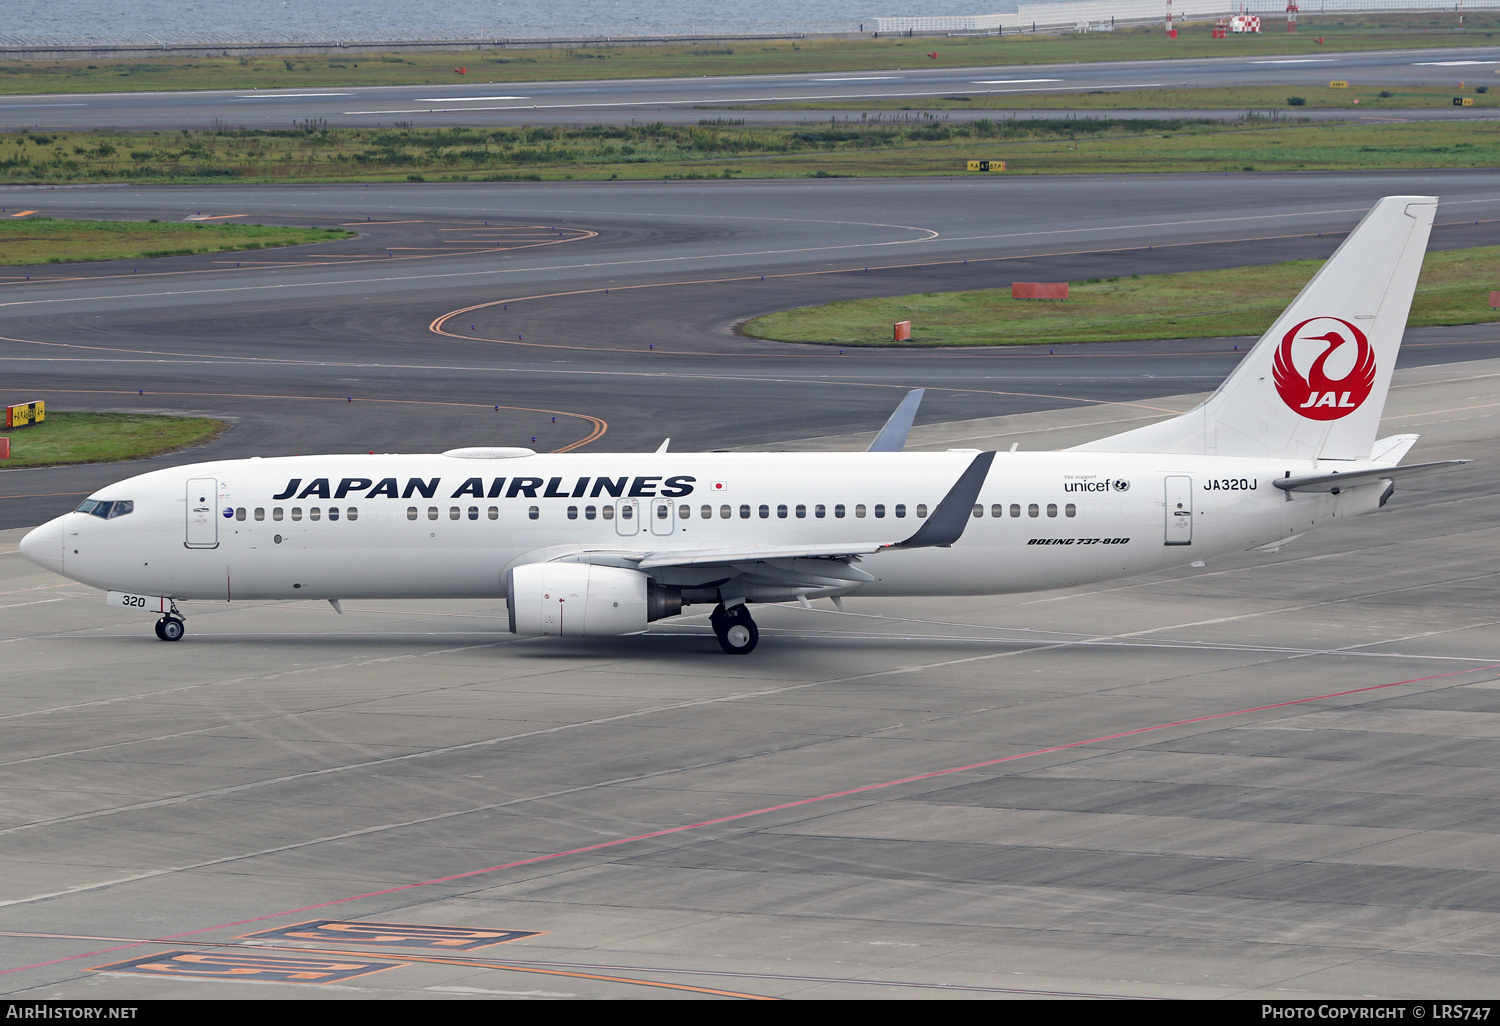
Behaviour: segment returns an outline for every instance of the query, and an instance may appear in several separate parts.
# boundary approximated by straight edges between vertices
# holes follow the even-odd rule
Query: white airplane
[[[690,605],[713,604],[711,622],[724,652],[749,653],[759,638],[747,604],[845,596],[973,595],[1055,588],[1162,569],[1226,552],[1276,548],[1315,526],[1374,511],[1390,498],[1396,477],[1464,461],[1397,466],[1418,436],[1375,438],[1437,203],[1436,197],[1396,196],[1381,200],[1212,396],[1188,414],[1058,452],[901,452],[922,393],[909,394],[866,453],[671,453],[540,454],[520,448],[468,448],[427,455],[356,454],[219,461],[156,471],[113,484],[25,536],[20,549],[33,563],[106,592],[110,604],[158,613],[157,637],[175,642],[185,631],[177,600],[270,600],[384,598],[506,598],[511,632],[524,635],[591,636],[634,634]]]

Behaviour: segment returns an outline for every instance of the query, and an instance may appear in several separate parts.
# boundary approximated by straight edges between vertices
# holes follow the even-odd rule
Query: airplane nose
[[[56,518],[30,531],[20,542],[20,550],[23,556],[38,566],[59,574],[63,573],[63,556],[64,534],[62,518]]]

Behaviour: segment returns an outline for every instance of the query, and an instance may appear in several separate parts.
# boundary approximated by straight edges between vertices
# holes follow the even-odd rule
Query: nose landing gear
[[[737,604],[726,610],[723,605],[718,605],[710,616],[710,622],[721,647],[727,654],[748,654],[757,646],[759,634],[758,629],[744,604]]]
[[[184,619],[176,607],[174,601],[169,612],[161,617],[155,624],[155,632],[158,639],[165,641],[179,641],[185,633],[185,624]]]

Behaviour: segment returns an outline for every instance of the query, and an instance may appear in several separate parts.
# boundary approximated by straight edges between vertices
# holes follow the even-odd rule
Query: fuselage
[[[919,530],[975,455],[964,450],[939,453],[694,453],[529,455],[510,459],[381,454],[271,458],[205,463],[149,473],[111,485],[90,497],[94,511],[67,513],[27,536],[26,555],[70,578],[109,591],[212,600],[505,597],[508,568],[584,552],[633,554],[759,547],[899,543]],[[1381,482],[1328,493],[1290,495],[1272,486],[1273,479],[1319,469],[1312,461],[1097,452],[998,453],[960,539],[949,547],[880,551],[861,557],[857,566],[873,579],[798,594],[963,595],[1047,589],[1154,570],[1274,542],[1323,522],[1376,509]],[[664,568],[655,577],[687,594],[716,587],[726,569]],[[763,602],[794,597],[783,588],[757,584],[753,566],[746,566],[746,599]]]

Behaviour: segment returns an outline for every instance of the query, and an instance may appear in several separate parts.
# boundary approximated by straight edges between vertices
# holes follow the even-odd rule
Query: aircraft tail
[[[1309,459],[1368,460],[1371,455],[1438,201],[1436,197],[1390,196],[1377,203],[1213,395],[1195,409],[1176,418],[1075,447],[1079,450]]]

